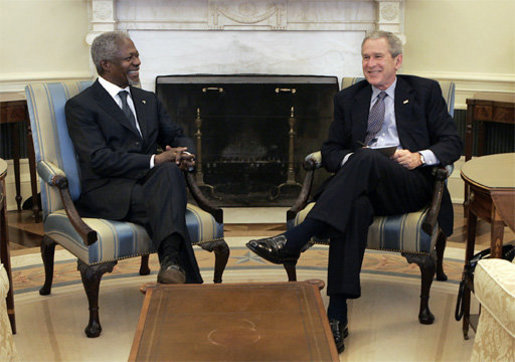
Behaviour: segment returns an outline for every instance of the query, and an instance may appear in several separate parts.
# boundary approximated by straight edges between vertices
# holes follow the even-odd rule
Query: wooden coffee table
[[[131,351],[129,361],[168,360],[189,361],[194,360],[215,361],[219,360],[300,361],[338,361],[339,359],[320,294],[319,288],[324,282],[317,281],[273,283],[224,284],[194,285],[159,285],[147,290]]]

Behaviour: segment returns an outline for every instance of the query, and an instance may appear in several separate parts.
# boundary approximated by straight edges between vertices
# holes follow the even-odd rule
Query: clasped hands
[[[418,152],[413,153],[408,150],[404,149],[399,149],[401,150],[396,150],[394,154],[390,158],[409,170],[412,170],[422,165],[421,156]]]
[[[155,156],[154,161],[156,165],[165,162],[174,162],[178,165],[181,170],[192,170],[195,164],[195,155],[187,152],[187,147],[177,147],[173,148],[167,145],[163,152]]]

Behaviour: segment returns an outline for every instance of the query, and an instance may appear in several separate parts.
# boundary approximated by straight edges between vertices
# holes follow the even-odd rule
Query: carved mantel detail
[[[349,31],[367,31],[378,29],[391,31],[402,36],[403,28],[403,0],[330,0],[322,1],[278,0],[191,0],[187,1],[177,0],[89,0],[90,32],[87,38],[88,44],[100,32],[116,29],[129,30],[251,30]]]
[[[285,10],[287,6],[287,0],[265,1],[231,0],[209,0],[208,19],[210,29],[239,28],[248,26],[259,27],[263,30],[270,29],[277,30],[286,29],[286,17]]]

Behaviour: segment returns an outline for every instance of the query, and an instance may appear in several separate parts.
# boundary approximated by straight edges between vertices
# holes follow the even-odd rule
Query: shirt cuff
[[[431,166],[439,164],[440,162],[432,151],[428,149],[424,150],[418,152],[423,155],[425,161],[425,165],[427,166]]]
[[[150,162],[150,169],[151,169],[155,166],[154,159],[156,155],[154,153],[151,157]]]
[[[346,155],[345,156],[341,163],[341,166],[343,166],[347,161],[352,154],[353,156],[353,152],[352,152],[350,153],[349,153]]]

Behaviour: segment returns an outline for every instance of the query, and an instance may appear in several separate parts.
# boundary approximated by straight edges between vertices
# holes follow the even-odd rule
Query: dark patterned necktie
[[[122,103],[122,110],[127,117],[131,123],[131,125],[135,127],[139,134],[140,132],[137,126],[135,117],[133,113],[128,104],[127,100],[128,92],[124,90],[123,90],[118,93]]]
[[[384,119],[385,109],[384,99],[387,95],[383,90],[377,95],[377,100],[371,109],[369,114],[367,132],[364,144],[368,146],[371,140],[375,138],[376,134],[381,130]]]

